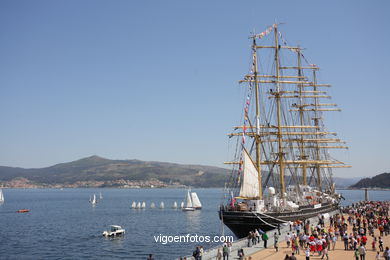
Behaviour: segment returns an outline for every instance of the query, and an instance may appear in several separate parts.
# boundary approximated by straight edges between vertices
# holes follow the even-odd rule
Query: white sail
[[[136,206],[137,209],[140,209],[141,207],[141,203],[139,201]]]
[[[177,202],[175,201],[172,206],[172,208],[176,209],[177,207]]]
[[[192,192],[191,195],[191,197],[194,209],[195,208],[199,208],[199,210],[202,206],[202,205],[198,197],[196,192]]]
[[[136,207],[136,203],[137,202],[133,201],[131,207],[131,208],[135,209]]]
[[[99,198],[102,199],[103,199],[102,193],[100,191],[100,195]]]
[[[91,204],[95,205],[97,203],[96,199],[96,195],[94,193],[91,200]]]
[[[155,208],[155,203],[153,201],[150,206],[150,208]]]
[[[183,208],[184,208],[184,202],[182,200],[180,207]]]
[[[185,207],[188,208],[192,208],[193,206],[192,200],[190,195],[190,191],[188,191],[187,194],[186,198],[186,202]]]
[[[164,207],[164,202],[161,202],[160,205],[160,209],[163,209]]]
[[[0,189],[0,203],[4,202],[4,197],[2,189]]]
[[[141,207],[143,210],[146,206],[146,203],[144,202],[142,202]]]
[[[239,196],[241,197],[250,198],[254,198],[259,196],[258,172],[251,158],[248,154],[244,148],[243,153],[243,171],[240,192]]]

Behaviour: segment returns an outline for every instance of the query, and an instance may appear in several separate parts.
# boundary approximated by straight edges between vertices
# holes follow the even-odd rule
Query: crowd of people
[[[366,260],[366,255],[369,250],[375,251],[375,260],[390,260],[390,253],[389,246],[384,244],[383,238],[390,235],[389,210],[390,204],[388,201],[367,201],[353,204],[343,209],[341,214],[334,215],[329,217],[329,224],[325,225],[325,216],[323,215],[318,219],[318,223],[310,223],[310,221],[297,221],[290,224],[290,232],[287,233],[284,238],[287,248],[291,248],[291,253],[285,256],[284,260],[296,260],[298,255],[304,255],[306,260],[310,260],[312,256],[326,260],[330,259],[329,253],[335,249],[337,243],[342,243],[344,251],[350,251],[352,256],[357,260]],[[267,249],[269,237],[267,233],[259,229],[248,232],[247,241],[247,246],[250,247],[259,244],[263,241],[263,247]],[[218,250],[216,259],[221,260],[228,260],[231,255],[231,243],[225,243],[222,248]],[[273,231],[274,249],[279,252],[279,239],[281,235],[279,225],[277,230]],[[197,260],[201,260],[204,252],[202,247],[197,247],[192,256]],[[245,259],[244,249],[240,249],[237,253],[239,259]]]
[[[292,260],[303,251],[307,260],[312,256],[317,255],[324,259],[329,259],[329,252],[335,249],[336,243],[341,242],[344,244],[344,250],[348,251],[352,251],[356,260],[366,260],[367,250],[371,250],[376,251],[376,259],[381,259],[390,260],[390,254],[389,247],[384,247],[382,237],[390,234],[389,227],[389,218],[388,214],[389,208],[389,202],[370,202],[362,202],[354,204],[344,209],[342,214],[338,214],[330,217],[330,226],[325,226],[324,216],[320,217],[317,225],[310,224],[310,222],[295,222],[292,226],[292,232],[286,234],[285,239],[287,248],[291,247],[292,255],[286,255],[285,259]],[[275,250],[278,250],[277,242],[275,242]],[[377,229],[379,236],[375,235]],[[347,230],[350,226],[350,232]]]

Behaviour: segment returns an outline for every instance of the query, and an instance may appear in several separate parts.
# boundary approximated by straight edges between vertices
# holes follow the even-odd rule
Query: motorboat
[[[110,230],[106,231],[103,232],[103,236],[108,237],[113,237],[125,234],[125,228],[124,230],[121,226],[115,225],[111,225],[110,228]]]

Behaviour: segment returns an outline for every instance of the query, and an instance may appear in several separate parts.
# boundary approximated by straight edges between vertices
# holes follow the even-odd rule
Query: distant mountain
[[[0,166],[0,183],[10,182],[16,179],[20,182],[34,184],[56,185],[61,184],[69,185],[79,183],[75,186],[120,186],[133,185],[144,186],[145,181],[153,181],[146,184],[151,186],[154,182],[158,186],[164,186],[163,184],[189,185],[199,187],[222,187],[226,179],[227,169],[217,167],[197,165],[188,165],[160,162],[154,162],[135,160],[111,160],[96,156],[92,156],[71,162],[58,164],[50,167],[35,169],[29,169],[8,167]]]
[[[36,187],[152,187],[182,186],[203,187],[223,187],[226,181],[226,177],[230,171],[224,168],[198,165],[189,165],[161,162],[133,160],[112,160],[96,156],[93,156],[66,163],[57,164],[49,167],[34,169],[30,169],[0,166],[0,186],[9,187],[23,187],[27,188]],[[360,178],[343,178],[335,177],[336,188],[345,188],[357,182]],[[279,187],[277,174],[274,178],[277,183],[271,184]],[[264,175],[263,182],[267,179],[268,172],[263,172]],[[291,183],[290,176],[286,176],[286,182]]]
[[[347,178],[335,177],[334,177],[334,182],[336,186],[336,188],[347,188],[352,185],[359,181],[359,180],[363,178],[359,177]]]
[[[383,173],[370,178],[366,178],[362,179],[355,184],[349,187],[352,188],[386,188],[390,189],[390,173]]]

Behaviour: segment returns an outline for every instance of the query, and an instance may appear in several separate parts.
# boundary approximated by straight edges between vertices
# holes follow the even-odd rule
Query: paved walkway
[[[248,239],[244,238],[236,241],[232,244],[231,251],[229,255],[229,260],[235,259],[239,259],[238,256],[238,250],[243,249],[247,260],[248,257],[253,255],[255,257],[259,251],[267,250],[268,251],[276,251],[273,249],[274,241],[273,234],[278,231],[276,230],[266,232],[269,237],[267,244],[268,249],[263,249],[264,242],[261,240],[259,244],[249,247],[248,246]],[[216,247],[205,251],[202,260],[216,259],[218,249],[221,249],[222,253],[222,246],[220,247]],[[284,239],[288,231],[291,235],[291,233],[289,225],[285,226],[282,225],[280,229],[281,233],[279,237],[279,246],[281,251],[283,243],[285,246]],[[318,216],[310,219],[310,223],[318,223]],[[191,256],[187,256],[187,259],[195,259]],[[264,259],[262,258],[251,258],[254,259]],[[267,258],[270,259],[275,259],[273,258]],[[277,259],[279,258],[274,258]]]
[[[283,236],[283,239],[279,239],[279,252],[276,252],[272,243],[272,248],[260,250],[254,253],[246,254],[245,260],[282,260],[285,258],[286,254],[291,255],[292,251],[291,248],[287,248],[286,243]],[[354,250],[344,250],[344,243],[339,239],[336,243],[335,250],[331,250],[328,255],[330,260],[343,260],[354,259]],[[372,245],[373,238],[368,236],[368,240],[366,246],[367,253],[366,254],[366,260],[375,260],[376,252],[379,251],[377,242],[376,248],[378,250],[372,250]],[[390,246],[390,235],[382,237],[385,246],[383,247]],[[296,255],[297,260],[305,260],[305,252],[301,250],[300,255]],[[322,259],[317,253],[315,256],[311,256],[310,259]],[[377,228],[374,233],[375,237],[379,238],[379,232]],[[352,233],[352,228],[350,225],[348,228],[348,234]],[[382,256],[383,252],[380,253],[381,259],[385,259]]]

